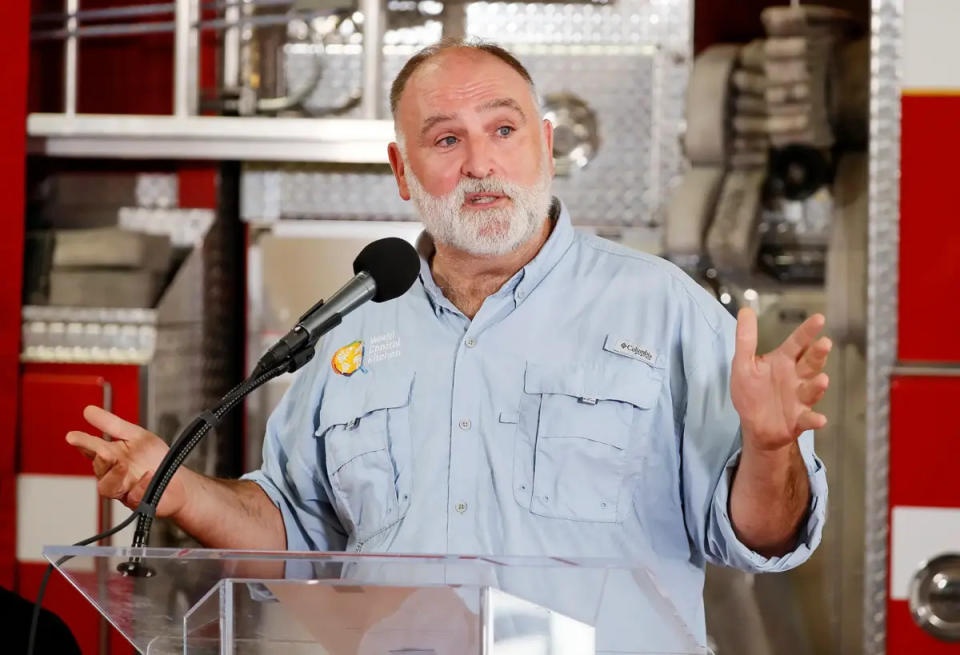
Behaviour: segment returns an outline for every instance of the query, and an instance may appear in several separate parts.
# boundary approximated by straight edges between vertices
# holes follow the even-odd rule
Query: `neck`
[[[540,228],[530,239],[515,250],[503,255],[489,257],[475,255],[435,242],[436,250],[430,263],[432,275],[446,297],[468,318],[473,319],[486,297],[497,291],[507,281],[535,257],[547,240],[553,228],[553,221],[545,218]]]

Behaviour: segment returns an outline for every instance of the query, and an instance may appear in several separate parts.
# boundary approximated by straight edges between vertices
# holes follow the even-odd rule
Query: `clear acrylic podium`
[[[707,653],[650,572],[641,566],[611,560],[437,555],[411,555],[115,548],[112,547],[45,547],[44,556],[53,563],[68,555],[70,559],[56,567],[142,654],[267,655],[591,655],[604,653],[658,655],[698,655]],[[154,573],[149,577],[124,577],[116,568],[134,555]]]

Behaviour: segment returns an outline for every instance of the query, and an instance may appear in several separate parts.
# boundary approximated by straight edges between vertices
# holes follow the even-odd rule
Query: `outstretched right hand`
[[[168,451],[168,446],[160,437],[101,408],[88,405],[83,412],[84,418],[100,432],[109,436],[112,441],[80,431],[69,431],[65,440],[92,461],[94,472],[98,480],[98,492],[101,496],[119,500],[131,509],[135,509],[141,500],[154,472]],[[166,489],[157,508],[157,516],[166,517],[175,515],[182,509],[186,501],[186,493],[183,481],[185,472],[181,469],[173,477]]]

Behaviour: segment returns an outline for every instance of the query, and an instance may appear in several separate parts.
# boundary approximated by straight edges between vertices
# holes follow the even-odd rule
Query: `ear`
[[[405,168],[403,158],[400,152],[397,142],[391,142],[388,147],[388,156],[391,168],[396,179],[399,195],[403,200],[408,201],[411,197],[405,177]]]
[[[549,120],[545,119],[543,121],[543,135],[546,143],[547,151],[549,158],[551,177],[555,175],[555,165],[553,155],[553,148],[554,130],[553,125]]]

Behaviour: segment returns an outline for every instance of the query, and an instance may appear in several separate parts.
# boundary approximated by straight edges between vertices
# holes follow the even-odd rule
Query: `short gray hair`
[[[405,64],[392,83],[390,94],[390,106],[392,114],[395,115],[400,98],[410,77],[421,65],[436,56],[450,50],[465,49],[486,53],[495,56],[515,70],[530,85],[536,105],[536,95],[534,83],[528,71],[518,59],[508,51],[502,47],[493,43],[479,40],[458,38],[445,38],[438,43],[425,47],[412,56]]]
[[[508,65],[519,74],[529,85],[531,96],[534,105],[539,115],[540,109],[540,101],[533,81],[529,72],[517,58],[506,49],[494,43],[475,39],[448,37],[435,44],[423,48],[413,55],[404,65],[393,81],[390,92],[390,106],[392,115],[394,119],[397,142],[403,154],[405,154],[405,142],[396,124],[396,112],[400,99],[409,79],[420,66],[435,57],[450,50],[465,49],[488,54],[496,57]]]

